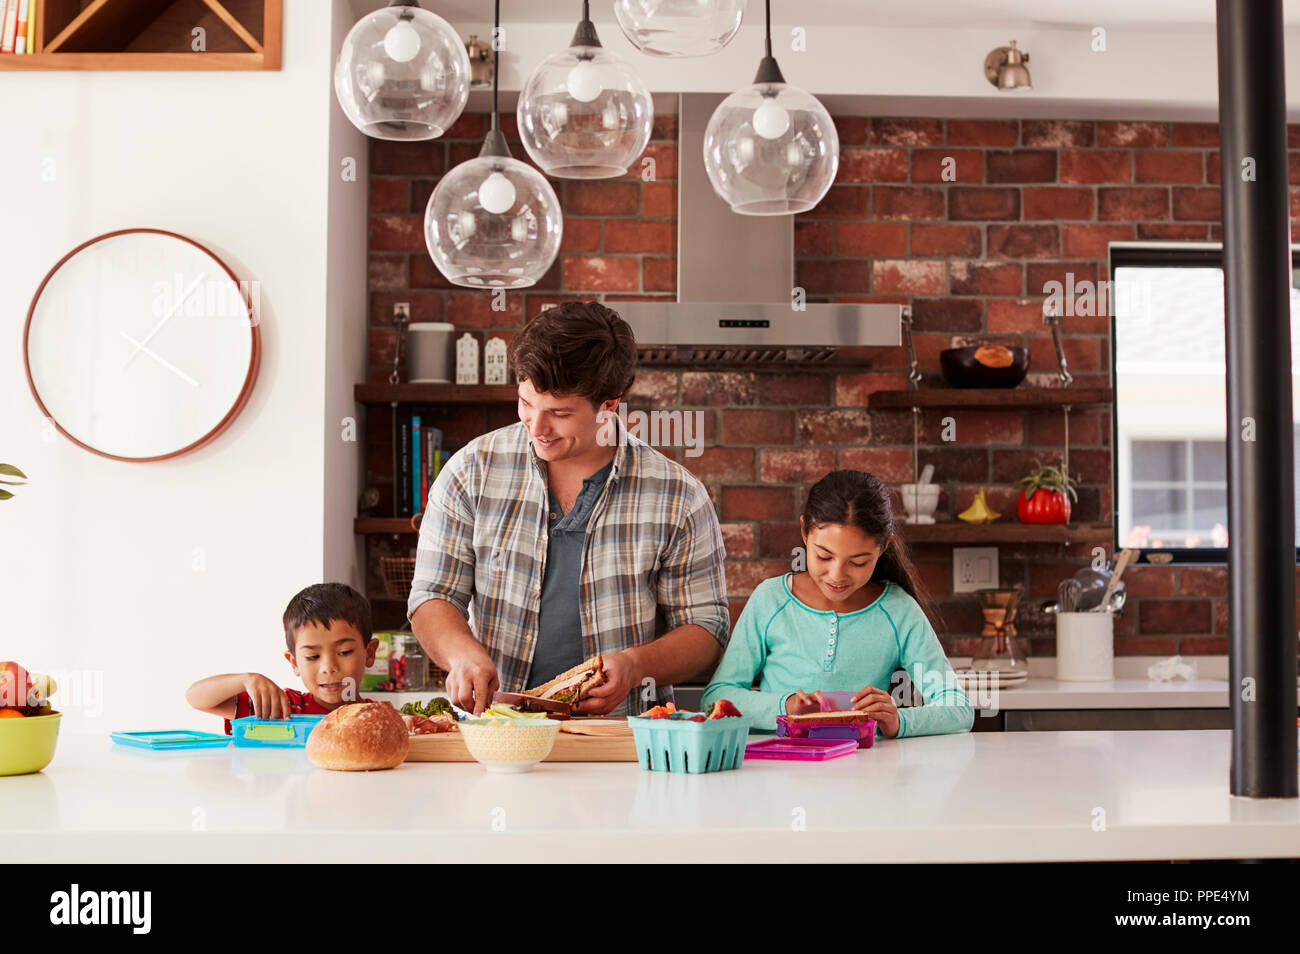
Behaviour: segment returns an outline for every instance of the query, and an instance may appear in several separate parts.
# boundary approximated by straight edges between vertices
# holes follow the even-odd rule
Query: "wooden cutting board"
[[[637,762],[637,755],[632,735],[614,738],[576,735],[560,731],[550,754],[544,761],[551,762],[617,761]],[[458,731],[430,735],[412,736],[406,761],[442,761],[469,762],[475,760],[469,753],[462,735]]]

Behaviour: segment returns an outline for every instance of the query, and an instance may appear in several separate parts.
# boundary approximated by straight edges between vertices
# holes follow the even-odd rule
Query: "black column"
[[[1233,727],[1230,791],[1236,796],[1297,797],[1297,640],[1295,598],[1295,518],[1290,327],[1290,239],[1282,9],[1280,0],[1217,0],[1218,69],[1225,277],[1229,528],[1230,702]]]

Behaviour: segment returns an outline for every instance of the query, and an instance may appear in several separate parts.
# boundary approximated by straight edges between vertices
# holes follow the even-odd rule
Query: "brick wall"
[[[838,181],[817,209],[795,219],[796,277],[811,301],[900,302],[914,308],[918,357],[928,380],[937,378],[938,350],[984,336],[1030,347],[1030,383],[1052,383],[1056,363],[1050,334],[1040,319],[1043,285],[1050,280],[1105,280],[1107,241],[1127,239],[1220,239],[1218,129],[1212,124],[1132,122],[838,118],[842,152]],[[675,456],[707,483],[729,548],[727,573],[734,617],[757,581],[789,569],[790,550],[798,544],[797,514],[808,485],[833,467],[869,469],[892,484],[912,479],[912,412],[866,409],[867,394],[905,387],[905,360],[900,348],[860,372],[643,369],[628,400],[632,407],[698,410],[704,414],[706,449],[699,457]],[[568,298],[672,298],[675,281],[676,124],[673,117],[659,118],[648,153],[657,161],[655,181],[641,181],[639,165],[624,179],[589,182],[554,180],[565,215],[564,241],[558,263],[536,288],[507,295],[507,311],[492,312],[488,293],[454,289],[437,273],[424,248],[421,214],[438,174],[477,153],[486,117],[467,114],[445,137],[430,144],[371,142],[370,289],[370,380],[385,380],[394,345],[392,302],[411,301],[413,320],[444,320],[477,332],[509,335],[547,303]],[[946,520],[967,506],[978,487],[987,486],[992,507],[1014,520],[1015,481],[1035,457],[1059,463],[1064,429],[1060,411],[960,411],[952,444],[939,439],[943,409],[922,416],[921,463],[932,462],[943,488],[938,517]],[[1226,573],[1222,567],[1138,567],[1127,573],[1130,601],[1117,626],[1117,654],[1226,653]],[[1070,470],[1081,483],[1073,523],[1105,522],[1110,511],[1110,417],[1105,409],[1072,412]],[[913,554],[943,618],[935,623],[950,653],[972,653],[981,620],[973,598],[951,594],[951,546],[921,543]],[[1092,545],[999,545],[1002,585],[1024,583],[1031,607],[1054,596],[1056,583],[1091,558]],[[1109,385],[1108,319],[1073,317],[1066,319],[1065,351],[1077,386]],[[443,428],[456,440],[512,419],[510,410],[461,409],[447,413]],[[1027,608],[1020,622],[1035,655],[1054,654],[1052,619]],[[368,455],[372,481],[391,471],[382,437]],[[526,159],[510,117],[504,119],[515,158]],[[1300,152],[1291,153],[1292,182],[1300,181]],[[1300,208],[1300,190],[1292,189],[1292,217]],[[1291,128],[1291,147],[1300,149],[1300,128]],[[374,550],[403,546],[375,541]]]

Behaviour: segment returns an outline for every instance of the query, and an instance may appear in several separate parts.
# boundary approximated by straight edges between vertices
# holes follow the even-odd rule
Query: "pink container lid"
[[[746,745],[746,759],[771,759],[805,761],[822,761],[851,754],[857,750],[858,744],[853,740],[820,740],[804,738],[774,738]]]

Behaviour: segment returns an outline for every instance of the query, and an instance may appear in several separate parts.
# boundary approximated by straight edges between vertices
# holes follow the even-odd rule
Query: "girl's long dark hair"
[[[870,581],[892,581],[914,598],[931,624],[935,620],[933,604],[921,583],[894,522],[891,494],[886,484],[873,474],[847,469],[830,472],[810,488],[803,511],[803,529],[806,534],[819,525],[837,524],[856,527],[881,546],[888,538],[889,542],[878,559]]]

